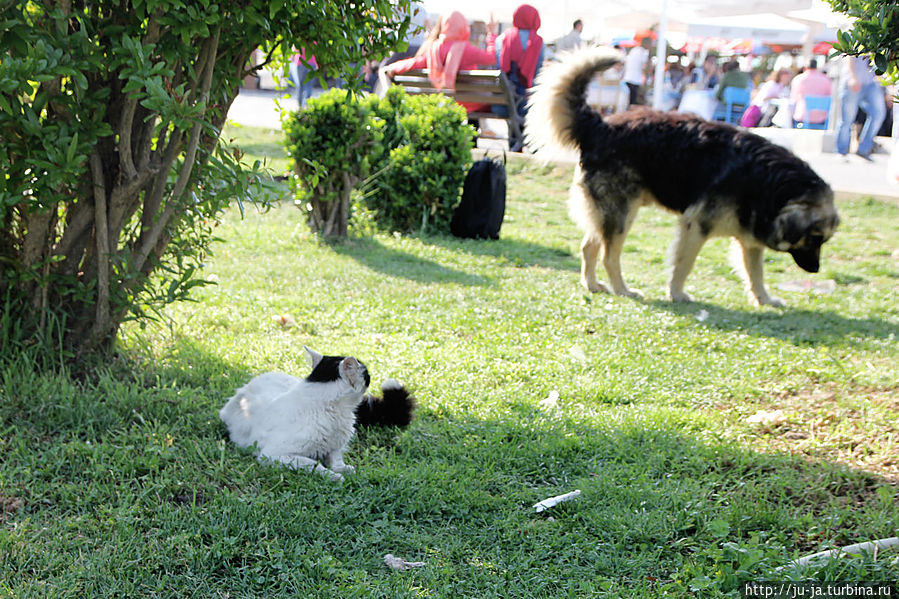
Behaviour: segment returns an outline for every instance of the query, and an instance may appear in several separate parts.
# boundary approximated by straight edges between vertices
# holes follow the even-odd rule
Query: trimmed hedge
[[[342,90],[333,90],[309,101],[307,108],[289,116],[285,123],[286,146],[295,163],[293,186],[299,206],[307,212],[312,230],[323,235],[345,236],[349,225],[351,192],[364,182],[365,194],[356,200],[362,202],[378,227],[403,233],[448,233],[453,211],[458,203],[465,175],[471,163],[470,151],[476,131],[467,124],[466,110],[444,95],[408,96],[401,87],[392,87],[382,99],[375,96],[353,96]]]

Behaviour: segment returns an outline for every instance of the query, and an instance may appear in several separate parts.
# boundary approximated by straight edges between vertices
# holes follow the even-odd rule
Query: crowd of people
[[[779,68],[772,71],[760,82],[758,73],[752,74],[733,57],[722,60],[710,53],[698,64],[686,63],[679,57],[671,57],[666,65],[663,92],[663,109],[678,109],[687,90],[705,90],[721,103],[728,87],[749,90],[749,101],[740,120],[740,125],[752,127],[821,125],[829,118],[828,110],[817,107],[807,108],[805,98],[813,96],[831,97],[836,103],[837,124],[836,147],[841,154],[848,154],[852,125],[860,121],[856,154],[866,158],[872,153],[875,135],[882,133],[882,126],[890,127],[892,120],[888,110],[892,96],[876,79],[870,65],[863,58],[846,58],[839,61],[840,73],[834,67],[823,72],[815,58],[801,69]],[[407,48],[382,61],[362,65],[371,90],[375,88],[380,74],[382,84],[394,75],[415,69],[428,69],[429,78],[436,89],[453,90],[457,73],[461,70],[482,68],[501,69],[513,84],[520,100],[517,108],[521,117],[525,115],[527,93],[544,62],[559,53],[576,50],[584,45],[582,38],[583,20],[575,20],[570,32],[548,45],[539,32],[541,21],[539,12],[530,4],[522,4],[514,11],[511,26],[500,32],[498,23],[491,17],[488,22],[470,22],[462,13],[455,11],[433,20],[419,5],[414,7]],[[648,85],[653,79],[652,51],[656,43],[655,32],[648,30],[637,34],[621,65],[620,74],[628,108],[648,103]],[[295,86],[297,103],[302,107],[308,98],[310,86],[305,77],[316,66],[314,57],[300,48],[291,62],[290,74]],[[462,103],[468,112],[491,112],[500,117],[508,116],[506,106]],[[510,140],[510,144],[520,144],[520,140]]]
[[[806,98],[815,97],[832,98],[836,105],[836,151],[844,155],[848,154],[853,125],[859,128],[856,154],[868,159],[874,147],[874,136],[879,135],[890,136],[893,128],[891,109],[894,94],[878,81],[868,60],[862,57],[846,57],[830,63],[828,72],[824,72],[815,58],[809,60],[807,65],[795,71],[789,68],[779,68],[771,71],[760,85],[755,84],[752,73],[741,68],[737,58],[727,58],[720,62],[714,55],[707,55],[700,65],[682,65],[678,59],[665,65],[664,109],[677,109],[685,91],[690,89],[711,91],[720,104],[724,99],[725,90],[730,87],[748,90],[750,100],[740,121],[741,125],[751,127],[799,127],[825,124],[830,116],[827,108],[806,106]],[[630,106],[644,103],[642,89],[652,80],[645,37],[640,44],[629,51],[623,67],[622,81],[628,88]]]

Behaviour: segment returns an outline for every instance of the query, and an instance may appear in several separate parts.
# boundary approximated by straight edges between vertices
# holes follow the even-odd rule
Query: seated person
[[[723,95],[725,88],[732,87],[743,89],[750,89],[752,84],[749,74],[744,72],[739,69],[739,63],[735,60],[731,60],[724,64],[722,68],[723,73],[719,81],[716,97],[720,103],[724,101]]]
[[[751,104],[755,106],[759,107],[760,118],[756,126],[761,127],[767,127],[772,125],[773,118],[777,111],[779,106],[773,101],[787,96],[792,75],[791,70],[784,68],[772,72],[753,97]]]
[[[495,65],[495,46],[497,23],[493,19],[488,23],[487,48],[481,49],[469,43],[470,27],[465,17],[459,11],[454,11],[442,21],[440,35],[418,56],[398,61],[384,68],[384,72],[389,78],[394,74],[427,67],[429,79],[437,90],[454,90],[456,76],[459,70],[477,69],[481,65]],[[460,103],[468,113],[489,110],[489,105],[483,104]]]
[[[794,107],[793,116],[794,124],[804,122],[806,114],[805,96],[831,96],[832,90],[832,85],[828,76],[818,70],[816,60],[812,58],[807,69],[793,79],[790,90],[790,99]],[[809,116],[809,124],[820,124],[826,122],[828,116],[825,110],[814,110]]]

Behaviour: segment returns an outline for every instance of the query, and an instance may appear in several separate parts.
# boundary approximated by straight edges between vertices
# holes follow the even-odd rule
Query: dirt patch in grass
[[[0,494],[0,522],[3,522],[24,507],[24,501],[18,497],[8,497]]]
[[[734,418],[741,438],[752,446],[841,464],[878,475],[894,484],[899,484],[899,388],[882,389],[838,386],[826,384],[802,390],[744,402],[737,406],[721,406],[729,419]],[[762,422],[751,422],[752,416],[760,414],[769,418],[761,418]]]

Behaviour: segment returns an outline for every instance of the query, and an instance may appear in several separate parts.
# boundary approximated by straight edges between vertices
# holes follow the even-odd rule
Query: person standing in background
[[[886,111],[882,90],[867,59],[862,57],[855,56],[844,59],[839,94],[839,100],[841,111],[837,127],[836,147],[839,154],[846,156],[850,148],[851,132],[859,107],[866,111],[867,117],[859,135],[857,151],[857,155],[869,161],[873,149],[874,137],[880,128]]]
[[[573,30],[555,42],[555,50],[561,52],[574,51],[580,49],[582,45],[581,33],[583,29],[583,22],[579,19],[573,22]]]
[[[533,86],[534,77],[542,65],[544,57],[544,43],[537,31],[541,24],[539,12],[530,4],[521,4],[513,14],[513,26],[505,31],[498,37],[496,42],[497,60],[499,67],[506,75],[515,92],[517,100],[517,112],[523,118],[527,111],[527,99],[528,89]],[[504,105],[492,105],[491,109],[493,113],[503,117],[508,116],[508,108]],[[510,151],[520,151],[523,144],[523,139],[509,139]]]
[[[311,95],[312,89],[312,82],[307,82],[306,79],[309,73],[317,69],[315,57],[311,55],[306,56],[305,48],[294,54],[289,65],[289,71],[291,79],[295,87],[295,97],[298,103],[299,108],[305,107],[306,102]]]
[[[652,39],[651,35],[645,35],[639,39],[639,45],[631,49],[625,58],[622,80],[627,86],[629,90],[629,106],[635,106],[643,103],[643,87],[645,79],[645,75],[649,62],[649,49],[652,45]]]

